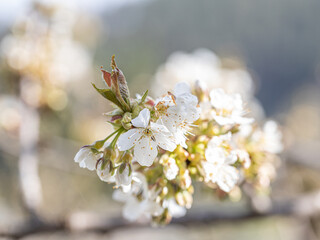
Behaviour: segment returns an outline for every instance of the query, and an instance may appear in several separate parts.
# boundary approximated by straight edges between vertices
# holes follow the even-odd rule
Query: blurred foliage
[[[320,59],[320,29],[319,25],[320,19],[319,11],[320,7],[320,2],[316,0],[278,0],[262,1],[248,0],[244,1],[230,0],[225,1],[213,0],[201,0],[197,1],[189,0],[177,1],[161,0],[125,7],[111,14],[103,14],[104,23],[102,27],[109,37],[107,41],[105,36],[101,37],[95,61],[104,62],[113,54],[117,55],[119,65],[124,71],[128,79],[135,88],[137,78],[143,83],[150,84],[150,77],[161,63],[174,51],[192,51],[200,47],[204,47],[213,50],[220,56],[237,56],[243,59],[259,78],[260,82],[260,87],[258,91],[258,98],[265,107],[268,115],[283,110],[284,106],[283,102],[291,95],[293,91],[306,82],[315,83],[315,72],[316,66]]]

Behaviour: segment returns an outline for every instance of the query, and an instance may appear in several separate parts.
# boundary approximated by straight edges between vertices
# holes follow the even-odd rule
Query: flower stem
[[[117,131],[116,130],[117,134],[113,140],[112,141],[110,145],[114,150],[115,144],[116,146],[117,141],[120,136],[125,130],[122,126],[121,129],[120,127]]]
[[[118,132],[122,131],[123,128],[122,127],[118,129],[109,135],[104,139],[99,141],[96,141],[94,145],[95,148],[100,149],[108,139],[109,139],[114,135],[117,133],[120,133]]]

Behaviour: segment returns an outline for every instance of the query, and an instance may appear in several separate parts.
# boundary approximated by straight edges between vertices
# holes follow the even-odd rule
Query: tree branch
[[[171,224],[177,224],[184,225],[204,223],[211,223],[223,221],[236,221],[254,218],[258,218],[275,215],[282,215],[302,217],[310,217],[315,216],[320,213],[320,190],[291,199],[274,200],[272,203],[271,208],[262,213],[260,213],[250,210],[236,211],[226,212],[220,209],[198,209],[194,211],[182,218],[174,219]],[[31,234],[38,233],[60,231],[87,231],[107,233],[121,228],[144,227],[148,225],[147,223],[129,223],[120,217],[112,218],[91,213],[74,213],[64,220],[55,222],[35,221],[27,222],[20,226],[16,226],[12,231],[2,231],[0,228],[0,237],[7,237],[17,239]]]

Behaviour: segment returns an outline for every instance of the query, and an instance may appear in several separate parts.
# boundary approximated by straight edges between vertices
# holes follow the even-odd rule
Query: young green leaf
[[[94,83],[92,83],[93,86],[97,91],[98,92],[105,98],[107,99],[116,105],[120,108],[123,109],[123,106],[122,105],[118,100],[115,94],[109,89],[100,89],[96,87]]]
[[[148,90],[146,90],[142,97],[140,101],[140,104],[143,103],[148,95]]]

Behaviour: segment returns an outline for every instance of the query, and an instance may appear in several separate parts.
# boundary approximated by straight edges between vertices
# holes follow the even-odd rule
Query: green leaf
[[[98,92],[105,98],[107,99],[116,105],[123,110],[123,106],[122,105],[118,100],[116,96],[111,90],[112,89],[100,89],[96,87],[94,83],[92,83],[93,86],[97,91]]]
[[[146,90],[142,97],[140,101],[140,104],[143,103],[148,95],[148,90]]]

